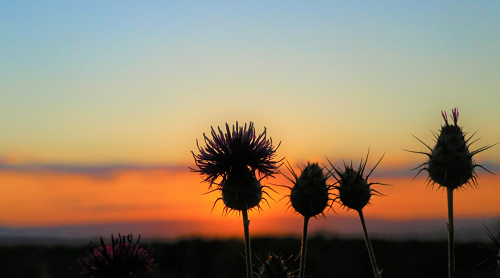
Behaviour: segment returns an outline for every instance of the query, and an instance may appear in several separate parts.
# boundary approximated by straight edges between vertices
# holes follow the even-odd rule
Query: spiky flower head
[[[422,169],[416,175],[425,170],[429,173],[428,182],[446,188],[455,189],[460,188],[464,185],[477,185],[476,180],[477,176],[474,170],[475,167],[485,168],[477,164],[473,160],[474,155],[487,149],[494,145],[488,145],[471,152],[468,147],[478,140],[470,141],[474,135],[473,133],[469,138],[465,138],[466,134],[458,124],[459,113],[457,108],[453,108],[451,118],[453,121],[452,125],[448,121],[448,114],[444,111],[440,111],[445,122],[438,135],[434,134],[436,141],[434,148],[432,148],[419,139],[415,137],[429,149],[430,153],[411,151],[409,152],[424,154],[428,156],[428,160],[417,167]]]
[[[269,253],[258,258],[261,264],[261,266],[256,274],[258,278],[294,278],[298,277],[296,274],[298,270],[292,271],[291,266],[293,262],[293,257],[291,256],[286,259],[283,258],[283,255],[279,255],[270,251]]]
[[[83,277],[104,278],[139,278],[146,277],[147,271],[155,266],[154,260],[151,256],[150,251],[139,247],[140,234],[136,243],[132,243],[132,235],[122,236],[119,234],[118,240],[111,236],[111,245],[106,244],[101,236],[101,246],[95,248],[91,242],[90,252],[87,253],[87,256],[79,260],[80,269],[77,273]]]
[[[371,187],[371,185],[378,184],[383,184],[377,182],[369,183],[368,179],[380,162],[384,156],[383,155],[366,177],[363,177],[367,162],[369,153],[369,150],[364,163],[362,159],[357,170],[353,169],[352,162],[349,166],[344,163],[344,171],[330,163],[332,167],[330,171],[337,181],[338,185],[333,187],[338,190],[338,197],[335,199],[343,206],[358,211],[363,209],[369,202],[372,195],[383,195]]]
[[[266,134],[266,130],[264,127],[264,132],[257,136],[255,130],[253,123],[246,124],[242,127],[237,124],[231,130],[227,122],[225,134],[219,126],[218,133],[212,126],[211,131],[212,139],[210,139],[204,134],[205,147],[200,147],[197,140],[199,154],[192,153],[197,169],[190,168],[192,171],[200,173],[204,177],[204,181],[209,183],[209,189],[215,184],[218,190],[222,191],[222,197],[216,200],[222,200],[225,205],[224,211],[233,210],[240,211],[258,207],[262,199],[263,187],[259,182],[265,177],[272,176],[277,173],[280,162],[275,160],[277,147],[273,146],[271,138],[267,139]]]
[[[316,163],[308,163],[307,166],[303,168],[299,177],[288,163],[286,166],[293,176],[294,180],[287,177],[294,184],[291,188],[290,199],[291,206],[296,212],[306,217],[310,218],[322,213],[327,206],[330,199],[329,194],[329,190],[331,186],[327,184],[328,174],[324,173],[322,168]]]

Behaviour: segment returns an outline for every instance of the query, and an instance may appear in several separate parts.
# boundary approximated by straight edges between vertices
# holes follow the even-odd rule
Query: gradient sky
[[[372,164],[385,152],[380,169],[387,179],[400,179],[404,186],[394,183],[395,195],[410,196],[410,189],[426,190],[423,180],[411,181],[411,169],[421,163],[425,157],[405,152],[400,149],[425,150],[412,134],[432,145],[433,134],[443,123],[440,111],[459,107],[459,124],[482,140],[472,145],[477,148],[500,141],[500,1],[490,1],[251,1],[247,2],[219,1],[141,1],[3,1],[0,7],[0,166],[1,210],[10,212],[0,215],[0,225],[35,225],[126,220],[125,214],[154,219],[220,217],[218,213],[207,213],[214,198],[200,195],[207,189],[198,175],[186,171],[193,161],[190,151],[196,149],[196,141],[213,126],[254,121],[257,133],[265,127],[275,143],[282,142],[277,155],[299,164],[314,161],[360,160],[370,146]],[[480,170],[480,189],[472,191],[479,200],[500,196],[499,179]],[[487,216],[500,215],[500,206],[494,202],[479,208],[470,204],[458,215]],[[500,168],[500,150],[498,146],[476,156],[476,162],[490,165],[492,172]],[[201,201],[203,215],[184,209],[186,215],[172,213],[182,207],[192,207]],[[388,209],[376,213],[379,217],[398,218],[387,205]],[[444,199],[444,194],[427,189],[426,194]],[[405,217],[434,217],[425,212]]]

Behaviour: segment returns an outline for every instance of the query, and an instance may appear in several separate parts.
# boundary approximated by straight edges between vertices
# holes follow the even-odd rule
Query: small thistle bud
[[[291,189],[290,199],[291,205],[295,211],[308,218],[313,217],[323,212],[328,205],[329,197],[329,192],[330,186],[326,184],[328,177],[323,173],[323,169],[316,163],[308,164],[302,171],[298,178],[290,166],[289,168],[296,181],[290,180],[295,184]]]
[[[349,209],[360,211],[368,204],[372,195],[383,195],[369,186],[375,184],[382,184],[380,183],[368,183],[368,178],[382,160],[383,155],[374,167],[366,177],[363,177],[364,172],[368,158],[368,153],[364,163],[363,163],[362,159],[357,171],[353,169],[352,162],[350,166],[349,166],[344,163],[344,171],[332,165],[332,172],[335,172],[338,176],[333,175],[337,180],[339,186],[335,186],[339,193],[337,198],[341,204]]]
[[[340,177],[338,189],[339,193],[339,197],[342,204],[350,209],[359,210],[366,206],[369,202],[372,194],[369,186],[366,179],[363,178],[360,172],[355,170],[351,167],[347,166],[344,172],[338,172],[339,177]]]
[[[358,212],[363,229],[364,236],[371,262],[375,278],[381,278],[381,272],[378,267],[376,262],[375,255],[373,250],[364,218],[363,209],[369,202],[372,195],[383,195],[369,186],[376,184],[384,185],[381,183],[368,183],[368,179],[383,158],[385,154],[384,154],[368,174],[366,177],[363,177],[364,172],[368,160],[369,150],[368,151],[365,161],[361,160],[358,170],[353,170],[352,161],[350,166],[348,166],[344,163],[344,171],[336,167],[329,161],[332,168],[330,171],[331,175],[337,180],[338,186],[335,186],[339,193],[337,198],[342,206],[355,210]],[[334,171],[339,177],[335,176]]]
[[[478,153],[490,148],[496,144],[482,147],[474,151],[470,151],[469,148],[476,140],[469,142],[475,134],[466,139],[466,135],[458,124],[459,113],[457,108],[452,109],[451,119],[454,121],[451,125],[448,121],[448,115],[444,110],[441,113],[445,123],[441,128],[439,135],[434,134],[436,141],[434,148],[432,148],[419,139],[414,137],[428,148],[430,152],[408,151],[410,152],[424,154],[428,156],[428,161],[421,164],[416,169],[422,167],[417,175],[422,171],[426,170],[429,174],[429,183],[436,184],[442,187],[448,188],[453,190],[461,187],[464,185],[476,185],[476,174],[473,168],[477,167],[484,168],[473,161],[473,156]]]
[[[284,176],[294,184],[293,188],[287,187],[291,190],[290,199],[291,207],[298,213],[304,217],[304,223],[302,236],[300,262],[299,277],[303,278],[305,274],[305,263],[307,248],[307,242],[308,222],[311,217],[315,217],[319,214],[323,214],[324,209],[327,207],[330,200],[329,193],[331,186],[326,184],[326,182],[329,176],[324,174],[322,168],[316,163],[308,163],[308,165],[304,168],[298,177],[289,163],[285,165],[291,173],[295,180],[290,179],[286,175]]]
[[[132,234],[126,237],[119,234],[118,240],[111,236],[111,245],[106,245],[101,236],[101,246],[95,248],[91,242],[91,251],[83,259],[79,260],[80,266],[80,270],[78,274],[83,277],[106,278],[148,277],[146,271],[155,266],[154,259],[150,256],[150,251],[139,247],[140,235],[135,245],[132,241]]]
[[[284,259],[282,255],[278,255],[274,253],[270,252],[267,256],[262,256],[262,258],[258,257],[259,261],[261,262],[261,266],[258,272],[258,278],[296,278],[296,271],[291,271],[290,267],[293,262],[293,258],[289,257],[288,259]]]

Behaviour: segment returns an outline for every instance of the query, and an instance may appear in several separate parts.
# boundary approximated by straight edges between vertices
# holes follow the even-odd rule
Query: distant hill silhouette
[[[165,221],[163,222],[141,222],[119,223],[38,227],[10,227],[0,226],[0,245],[9,245],[21,243],[34,244],[80,244],[92,240],[96,241],[101,236],[107,237],[112,234],[120,233],[125,234],[141,234],[143,239],[158,240],[176,240],[184,238],[197,238],[201,233],[192,227],[203,227],[203,238],[227,238],[227,234],[223,235],[217,221]],[[446,227],[446,220],[442,219],[426,220],[396,221],[368,219],[367,224],[372,237],[376,239],[403,240],[446,240],[447,236]],[[328,221],[315,220],[310,222],[310,230],[312,234],[338,237],[343,238],[363,238],[359,219],[355,218],[336,216],[334,220]],[[500,217],[496,218],[460,218],[455,220],[456,232],[456,240],[461,242],[480,241],[489,241],[483,223],[493,232],[500,231]],[[281,228],[276,236],[300,236],[302,221],[301,217],[282,217],[272,221]],[[241,238],[240,226],[236,226],[230,237]],[[264,236],[257,233],[253,236]]]

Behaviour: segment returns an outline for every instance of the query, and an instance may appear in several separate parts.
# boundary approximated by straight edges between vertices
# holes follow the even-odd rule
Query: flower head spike
[[[209,139],[204,133],[205,148],[198,145],[199,154],[192,153],[197,169],[190,168],[192,171],[197,172],[205,177],[204,181],[210,183],[209,188],[216,184],[216,190],[222,191],[222,198],[219,198],[225,203],[225,210],[233,210],[240,211],[258,207],[262,197],[262,186],[259,184],[261,179],[268,176],[272,176],[277,173],[280,161],[275,161],[277,147],[275,148],[272,143],[272,139],[267,139],[266,134],[266,128],[260,135],[256,135],[253,123],[245,124],[243,128],[237,124],[232,127],[232,131],[227,123],[225,134],[219,126],[217,133],[212,126],[211,134],[213,139]]]
[[[488,237],[493,241],[494,245],[493,247],[489,247],[485,249],[487,249],[492,251],[492,252],[491,256],[482,262],[481,264],[486,263],[491,263],[490,267],[495,266],[496,268],[496,272],[497,276],[500,276],[500,232],[498,232],[499,238],[495,237],[493,233],[485,226]]]
[[[442,110],[441,112],[442,116],[445,121],[445,124],[448,125],[448,119],[446,111]]]
[[[344,163],[344,171],[330,163],[332,170],[330,171],[337,181],[339,186],[335,186],[339,193],[338,197],[335,199],[339,200],[341,205],[354,210],[361,211],[369,202],[372,195],[383,195],[371,187],[371,185],[378,184],[383,184],[377,182],[371,183],[367,182],[369,177],[381,161],[384,156],[384,154],[380,159],[367,176],[363,177],[367,162],[369,153],[369,150],[365,160],[366,161],[361,160],[360,164],[357,170],[353,169],[352,162],[350,166]],[[335,172],[337,176],[334,175]]]
[[[324,209],[329,205],[328,203],[330,199],[329,192],[331,186],[326,183],[328,175],[323,173],[323,169],[316,163],[308,163],[308,165],[302,169],[300,176],[297,176],[290,165],[286,165],[293,176],[295,180],[293,180],[287,177],[295,185],[289,189],[291,189],[290,199],[291,207],[298,213],[305,217],[314,217],[323,213]]]
[[[266,255],[262,255],[257,257],[261,264],[261,266],[256,274],[258,278],[297,278],[296,272],[298,271],[293,271],[290,269],[293,262],[293,257],[291,256],[286,259],[283,258],[283,255],[279,255],[272,252],[270,252]]]
[[[473,160],[473,156],[478,153],[488,149],[495,145],[488,145],[470,152],[469,147],[478,140],[470,141],[474,135],[473,133],[469,138],[465,138],[467,134],[463,132],[462,128],[458,125],[459,113],[457,108],[453,108],[451,117],[454,123],[450,125],[447,119],[447,115],[445,111],[441,111],[445,123],[441,128],[439,135],[435,134],[436,142],[434,148],[432,148],[419,139],[417,139],[427,147],[430,152],[425,152],[411,151],[409,152],[424,154],[428,156],[428,160],[416,168],[421,168],[417,175],[422,171],[426,170],[429,174],[428,180],[429,184],[437,184],[441,187],[455,189],[460,188],[464,185],[477,185],[477,176],[474,170],[475,167],[480,167],[490,172],[480,165],[476,164]]]
[[[106,245],[101,236],[101,246],[95,248],[91,242],[91,249],[87,256],[79,260],[80,266],[78,273],[83,277],[106,278],[133,278],[148,277],[146,271],[155,266],[154,259],[150,256],[150,251],[139,247],[140,235],[136,243],[132,243],[132,235],[122,236],[119,234],[118,240],[112,236],[111,245]]]
[[[457,126],[457,124],[459,116],[458,108],[454,108],[453,110],[452,108],[452,117],[451,115],[453,122],[454,120],[454,125]]]

